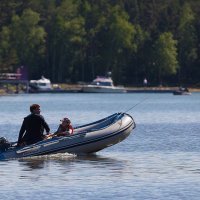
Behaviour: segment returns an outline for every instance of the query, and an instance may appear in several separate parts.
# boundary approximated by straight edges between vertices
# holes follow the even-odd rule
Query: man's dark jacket
[[[23,122],[19,133],[18,144],[23,143],[21,142],[26,142],[26,144],[32,144],[37,142],[43,139],[44,139],[44,134],[43,136],[44,128],[48,134],[50,130],[50,129],[48,125],[42,116],[38,114],[31,114],[26,117],[25,117]]]

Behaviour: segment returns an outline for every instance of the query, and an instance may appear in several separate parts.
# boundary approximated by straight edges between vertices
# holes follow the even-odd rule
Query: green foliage
[[[23,13],[21,16],[17,15],[13,15],[11,22],[8,26],[4,26],[1,33],[2,37],[1,40],[1,48],[0,55],[4,57],[8,61],[6,65],[9,70],[10,64],[15,61],[14,65],[22,65],[24,64],[29,66],[29,71],[30,75],[35,73],[35,70],[39,69],[39,64],[35,61],[38,61],[40,56],[43,56],[45,51],[45,38],[46,34],[43,27],[39,26],[38,24],[40,20],[39,14],[29,9],[23,11]],[[34,69],[33,68],[34,65]]]
[[[12,19],[12,23],[11,23],[10,27],[12,34],[11,33],[12,43],[14,47],[15,47],[21,61],[28,64],[33,53],[38,52],[37,54],[40,55],[44,53],[45,45],[44,47],[45,42],[45,38],[46,34],[43,27],[39,26],[40,17],[38,13],[31,10],[32,9],[28,9],[23,12],[22,16],[14,15]]]
[[[113,43],[117,46],[121,47],[122,48],[132,49],[136,49],[136,45],[134,45],[133,40],[135,32],[134,27],[128,20],[129,20],[128,14],[120,10],[118,6],[117,6],[113,8],[111,13],[112,13],[110,24],[110,33],[112,36]]]
[[[155,66],[157,69],[160,83],[161,81],[162,83],[162,78],[163,76],[176,74],[177,66],[178,68],[177,53],[177,41],[173,39],[173,37],[171,33],[169,32],[164,32],[166,33],[161,34],[158,39],[155,43]]]
[[[178,82],[188,84],[199,82],[200,71],[198,66],[200,65],[200,47],[198,44],[200,40],[200,24],[199,20],[200,6],[200,1],[190,0],[186,1],[174,0],[163,1],[129,0],[124,1],[120,0],[100,0],[98,1],[90,0],[1,0],[0,9],[0,72],[12,72],[21,65],[25,65],[28,70],[30,79],[38,78],[42,75],[49,77],[54,82],[66,82],[91,81],[96,75],[105,75],[108,71],[112,71],[113,76],[115,83],[128,85],[141,83],[144,77],[148,78],[149,82],[157,85],[161,82],[178,84]]]
[[[84,18],[78,14],[78,6],[72,1],[67,0],[62,2],[60,6],[56,7],[55,11],[53,16],[49,22],[48,26],[51,27],[51,33],[48,34],[48,42],[47,46],[49,54],[48,53],[49,66],[50,76],[53,81],[57,81],[62,82],[67,81],[73,79],[73,72],[76,71],[76,63],[79,63],[82,59],[82,49],[86,42],[84,37],[85,35],[84,22],[85,24]]]
[[[179,31],[179,57],[181,66],[180,75],[179,75],[182,80],[186,79],[192,76],[193,67],[196,65],[195,62],[198,58],[198,48],[197,43],[198,45],[197,33],[195,27],[195,16],[192,10],[190,5],[187,3],[185,3],[181,11],[180,17],[180,21],[178,29]]]
[[[17,59],[16,53],[15,49],[13,49],[11,44],[10,41],[10,29],[7,27],[3,27],[1,32],[0,35],[0,68],[0,72],[8,72],[13,70],[13,67],[18,60]]]

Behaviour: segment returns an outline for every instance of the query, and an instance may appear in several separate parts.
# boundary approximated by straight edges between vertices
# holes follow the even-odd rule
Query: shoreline
[[[127,93],[172,93],[178,89],[178,87],[152,87],[148,86],[150,87],[125,87],[125,88],[127,91]],[[59,89],[57,88],[52,89],[54,90],[45,91],[37,92],[40,93],[80,93],[83,91],[81,90],[83,86],[82,84],[56,84],[59,85]],[[0,91],[0,96],[16,94],[22,93],[26,93],[25,91],[21,90],[22,91],[17,91],[14,88],[7,90],[5,88],[1,88]],[[200,92],[200,88],[188,87],[190,88],[188,88],[191,93],[198,92]]]
[[[127,87],[123,87],[127,90],[128,93],[135,92],[164,92],[162,93],[167,92],[165,93],[170,92],[168,93],[176,91],[179,87],[177,86],[170,87],[166,87],[162,86],[164,87],[159,86],[155,87],[151,86],[143,87],[138,87],[131,86]],[[59,84],[63,90],[72,91],[78,91],[80,92],[82,87],[84,86],[80,84]],[[189,91],[192,92],[200,92],[200,88],[192,87],[188,87]]]

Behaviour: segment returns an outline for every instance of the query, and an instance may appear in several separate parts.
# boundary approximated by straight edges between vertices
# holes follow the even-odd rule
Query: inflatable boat
[[[77,154],[77,155],[81,154],[85,154],[94,153],[103,149],[111,146],[120,142],[129,136],[129,135],[136,126],[132,116],[126,113],[116,113],[103,119],[99,120],[95,122],[80,126],[74,128],[74,134],[69,136],[54,137],[50,139],[43,140],[34,144],[22,147],[17,147],[15,142],[13,143],[6,142],[0,141],[0,160],[16,159],[20,158],[36,156],[51,154],[60,153],[65,153],[65,152]]]

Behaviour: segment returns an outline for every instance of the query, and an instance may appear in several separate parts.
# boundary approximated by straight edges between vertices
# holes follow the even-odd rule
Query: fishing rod
[[[125,113],[131,110],[142,103],[149,98],[147,97],[145,98],[141,101],[137,103],[130,108],[123,112]]]
[[[123,115],[123,113],[126,113],[131,110],[145,101],[150,97],[147,97],[143,99],[142,100],[131,107],[126,110],[127,111],[120,112],[121,114],[119,116]],[[79,121],[83,119],[88,118],[88,115],[84,115],[80,117],[79,120]],[[97,114],[98,116],[102,114],[103,112],[104,111],[101,112]],[[80,125],[77,125],[73,127],[77,127]],[[109,121],[109,116],[108,119]]]

